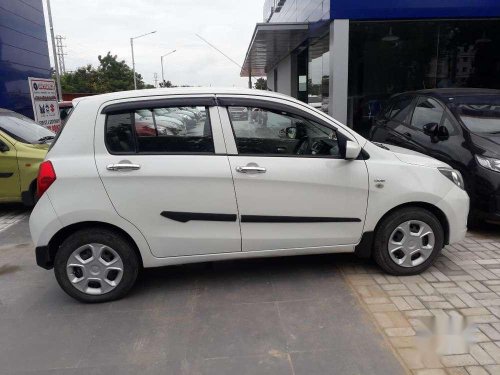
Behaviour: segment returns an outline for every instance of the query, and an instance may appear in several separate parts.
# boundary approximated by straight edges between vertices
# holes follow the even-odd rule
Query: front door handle
[[[236,171],[240,173],[264,173],[266,172],[266,168],[257,166],[238,166],[237,168],[236,166]]]
[[[138,170],[140,169],[140,165],[136,164],[126,163],[119,163],[115,164],[110,164],[106,166],[107,170],[112,171],[121,171],[134,170]]]
[[[412,138],[412,137],[411,133],[407,132],[403,133],[403,135],[407,138]]]

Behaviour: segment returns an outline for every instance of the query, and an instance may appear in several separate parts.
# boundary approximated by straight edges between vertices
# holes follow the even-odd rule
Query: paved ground
[[[337,264],[339,256],[322,256],[242,261],[172,267],[145,271],[130,296],[118,302],[96,305],[86,305],[75,302],[60,290],[51,272],[35,267],[32,244],[0,246],[0,374],[217,374],[280,374],[300,375],[329,374],[352,375],[405,374],[406,370],[381,332],[359,302],[354,292],[346,283]],[[0,233],[0,238],[9,238],[16,243],[26,242],[26,218]]]
[[[59,288],[52,274],[36,267],[27,229],[27,218],[14,207],[20,220],[0,232],[0,374],[134,374],[138,373],[153,374],[362,374],[475,375],[500,374],[500,229],[493,226],[471,233],[463,243],[447,247],[433,268],[422,275],[404,278],[386,276],[371,263],[360,261],[350,255],[333,255],[229,262],[171,267],[146,271],[129,297],[113,303],[97,305],[82,305],[67,297]]]
[[[356,260],[339,265],[348,282],[355,290],[366,308],[389,339],[406,365],[416,373],[430,375],[439,374],[473,375],[500,374],[500,228],[492,226],[477,232],[470,233],[463,243],[446,247],[434,267],[421,275],[403,278],[386,276],[371,264],[364,264]],[[426,348],[440,348],[441,357],[422,351]]]

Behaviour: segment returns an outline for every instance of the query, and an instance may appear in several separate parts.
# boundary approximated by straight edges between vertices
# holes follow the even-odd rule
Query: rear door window
[[[111,113],[107,115],[106,124],[106,144],[110,152],[124,154],[135,153],[139,154],[160,153],[168,154],[199,153],[214,153],[214,148],[208,107],[167,107],[138,109],[120,113]]]

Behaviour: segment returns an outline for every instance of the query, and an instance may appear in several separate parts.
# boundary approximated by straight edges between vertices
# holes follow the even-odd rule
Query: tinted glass
[[[129,113],[125,113],[121,114],[112,114],[107,116],[106,125],[106,143],[109,151],[113,153],[135,153],[136,149],[135,148],[134,134],[132,130],[132,115]]]
[[[234,131],[239,154],[293,155],[327,156],[337,158],[341,157],[336,131],[331,128],[298,116],[284,112],[252,107],[246,109],[249,114],[248,119],[244,119],[234,116],[233,108],[229,107],[229,113]]]
[[[487,133],[500,134],[500,96],[487,95],[479,96],[454,98],[450,107],[456,111],[464,124],[470,131],[480,133]]]
[[[213,153],[214,149],[210,123],[208,113],[208,108],[202,107],[167,107],[165,108],[143,109],[137,110],[132,113],[108,115],[106,136],[109,150],[113,152],[126,153],[130,152],[147,153]]]
[[[453,87],[469,87],[500,88],[500,23],[498,19],[480,20],[471,20],[391,21],[351,21],[349,34],[348,115],[347,124],[353,124],[355,130],[366,134],[374,122],[374,117],[380,112],[380,108],[392,95],[414,90]]]
[[[391,102],[390,109],[387,114],[388,119],[397,121],[402,122],[406,122],[408,118],[410,113],[413,100],[413,97],[409,96],[397,98]]]
[[[10,112],[6,113],[0,113],[0,129],[19,142],[31,144],[40,143],[49,143],[56,136],[53,132],[39,125],[32,120],[19,114]]]
[[[444,111],[443,107],[435,100],[431,98],[419,98],[418,102],[416,106],[412,117],[411,126],[416,128],[420,130],[423,130],[424,125],[434,123],[439,125],[441,121]]]

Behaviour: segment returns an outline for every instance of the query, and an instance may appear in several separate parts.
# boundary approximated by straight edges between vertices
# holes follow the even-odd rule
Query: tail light
[[[52,164],[50,161],[45,161],[40,164],[37,180],[37,197],[40,198],[56,179],[56,174]]]

